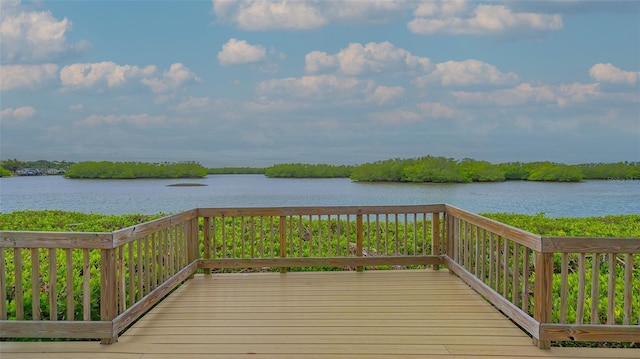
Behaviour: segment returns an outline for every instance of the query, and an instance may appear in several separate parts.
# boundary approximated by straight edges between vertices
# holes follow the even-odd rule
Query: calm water
[[[0,212],[29,209],[57,209],[107,214],[140,213],[148,214],[177,212],[198,207],[322,206],[349,205],[390,205],[446,203],[474,212],[510,212],[532,214],[542,212],[553,217],[568,216],[572,217],[597,216],[608,214],[640,214],[640,181],[587,181],[579,183],[551,183],[517,182],[454,184],[357,183],[346,179],[272,179],[259,175],[219,175],[195,180],[76,180],[55,176],[22,177],[0,178]],[[170,187],[166,185],[186,182],[202,183],[208,186],[192,187]]]

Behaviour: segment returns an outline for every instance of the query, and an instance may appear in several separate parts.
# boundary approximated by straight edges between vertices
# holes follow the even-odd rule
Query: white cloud
[[[345,48],[334,55],[330,55],[325,52],[313,51],[305,56],[305,70],[312,73],[327,70],[336,70],[340,73],[348,75],[361,75],[367,73],[378,73],[382,72],[410,70],[425,71],[430,67],[430,60],[425,57],[420,57],[413,55],[405,49],[397,48],[389,42],[385,42],[378,43],[371,42],[364,45],[357,43],[351,43]]]
[[[563,23],[561,15],[555,14],[546,14],[527,12],[513,12],[508,8],[502,5],[494,5],[480,4],[468,12],[468,4],[463,1],[454,2],[448,1],[441,1],[436,3],[428,3],[420,5],[414,12],[415,18],[407,24],[408,28],[413,33],[428,35],[438,33],[446,33],[456,35],[512,34],[513,31],[546,31],[562,29]]]
[[[181,86],[190,83],[202,81],[197,76],[181,63],[175,63],[170,66],[169,71],[165,71],[161,76],[149,78],[143,78],[142,83],[150,87],[154,93],[161,93],[175,90]]]
[[[413,110],[401,109],[391,111],[379,112],[369,114],[369,119],[375,122],[385,124],[393,124],[397,125],[402,124],[409,124],[417,122],[423,118],[420,114]]]
[[[331,98],[339,100],[351,99],[355,96],[372,93],[374,89],[374,85],[373,81],[363,81],[348,77],[341,77],[333,75],[319,75],[315,76],[304,76],[300,78],[294,78],[274,79],[262,82],[258,84],[258,91],[266,95],[283,94],[294,97],[321,100]]]
[[[235,23],[243,30],[261,31],[266,30],[305,30],[318,28],[335,22],[350,23],[356,22],[363,23],[385,23],[393,19],[401,19],[406,10],[415,6],[411,1],[370,0],[366,1],[341,0],[325,1],[297,1],[275,0],[213,0],[213,11],[218,19]]]
[[[83,41],[73,44],[67,43],[66,34],[71,28],[71,22],[66,18],[58,20],[49,11],[33,12],[21,11],[19,6],[9,8],[3,5],[0,21],[0,36],[2,40],[0,44],[0,50],[2,62],[9,63],[25,62],[30,63],[34,62],[49,61],[65,53],[83,50],[89,46],[89,42]]]
[[[415,109],[397,109],[392,111],[378,112],[369,114],[369,117],[372,121],[385,124],[410,124],[422,121],[453,118],[457,113],[455,110],[439,102],[423,102],[417,104]]]
[[[123,85],[133,78],[139,78],[152,75],[156,70],[155,66],[148,66],[144,68],[128,65],[118,65],[112,62],[101,62],[99,63],[78,63],[66,66],[60,70],[60,77],[63,87],[68,88],[88,88],[106,85],[111,88]]]
[[[311,3],[300,1],[268,1],[264,0],[254,1],[221,0],[223,1],[213,1],[214,11],[218,17],[236,22],[241,29],[248,30],[293,29],[310,29],[319,27],[326,24],[326,20],[314,5]]]
[[[517,81],[518,77],[514,72],[502,73],[494,66],[475,59],[471,59],[463,61],[449,61],[437,64],[434,71],[431,73],[414,79],[414,84],[419,87],[424,87],[430,82],[438,82],[444,86],[463,86],[487,84],[496,85],[514,84]]]
[[[2,65],[0,73],[0,90],[5,91],[23,88],[35,88],[43,84],[56,78],[58,69],[58,66],[54,64],[45,64],[41,65]]]
[[[167,117],[163,115],[157,116],[153,116],[146,113],[140,114],[107,115],[92,115],[84,119],[76,122],[77,125],[90,126],[97,126],[106,125],[108,126],[124,124],[129,124],[139,128],[145,128],[163,126],[167,124]]]
[[[527,83],[523,83],[513,88],[484,92],[474,92],[456,91],[452,93],[460,102],[487,105],[495,104],[501,106],[518,106],[528,104],[554,104],[560,107],[566,107],[578,103],[583,103],[589,100],[603,97],[603,93],[599,91],[598,84],[585,84],[577,83],[552,86],[547,85],[541,86],[533,86]]]
[[[111,88],[122,86],[133,81],[138,81],[147,86],[155,93],[165,93],[174,90],[183,85],[188,83],[201,81],[197,76],[181,63],[176,63],[172,64],[169,70],[158,75],[156,66],[152,65],[142,68],[137,66],[125,65],[121,65],[111,62],[101,62],[99,63],[79,63],[66,66],[60,70],[60,79],[64,89],[96,88],[100,88],[104,86]]]
[[[429,118],[452,118],[456,114],[455,110],[439,102],[424,102],[417,104],[417,106],[421,113],[425,115]]]
[[[630,85],[632,86],[636,84],[640,78],[640,72],[624,71],[620,69],[609,63],[599,63],[591,67],[589,71],[590,76],[597,81],[601,82],[620,83]]]
[[[33,117],[37,112],[35,108],[30,106],[22,106],[24,107],[12,108],[6,108],[0,111],[0,118],[2,122],[9,120],[25,120]]]
[[[395,86],[397,87],[377,86],[374,92],[370,96],[370,100],[374,102],[379,104],[383,104],[391,102],[396,99],[404,95],[405,91],[404,87]]]
[[[266,49],[260,45],[252,45],[244,40],[237,40],[232,38],[222,46],[222,50],[218,53],[217,57],[221,65],[232,65],[256,62],[263,60],[266,54]]]

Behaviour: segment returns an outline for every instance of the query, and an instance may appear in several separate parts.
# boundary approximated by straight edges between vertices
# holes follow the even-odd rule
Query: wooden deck
[[[97,342],[0,342],[1,359],[28,358],[113,358],[117,359],[184,358],[350,358],[519,358],[640,358],[640,349],[552,348],[548,350],[538,349],[527,335],[455,276],[449,274],[447,270],[435,271],[414,271],[317,272],[216,274],[209,276],[198,275],[184,284],[131,327],[113,345],[102,345]]]

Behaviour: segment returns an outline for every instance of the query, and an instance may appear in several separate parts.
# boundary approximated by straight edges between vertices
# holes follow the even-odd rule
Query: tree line
[[[511,162],[494,164],[486,161],[480,161],[468,158],[460,160],[444,157],[427,156],[418,158],[402,159],[396,158],[353,166],[342,166],[323,164],[307,164],[295,163],[274,165],[265,169],[265,176],[270,177],[303,178],[333,178],[338,177],[349,178],[355,181],[374,182],[413,182],[422,183],[426,182],[441,183],[492,182],[510,180],[545,181],[576,182],[585,179],[595,179],[640,180],[640,162],[594,163],[571,165],[552,162]]]
[[[174,163],[170,162],[156,163],[132,162],[113,162],[103,161],[101,162],[83,162],[77,163],[69,167],[66,171],[66,177],[70,178],[97,179],[126,179],[149,178],[201,178],[207,176],[207,169],[200,164],[195,162],[184,162]]]
[[[73,178],[199,178],[211,174],[262,174],[271,178],[349,178],[355,181],[372,182],[412,182],[421,183],[428,182],[439,183],[492,182],[510,180],[577,182],[586,179],[640,180],[640,162],[594,163],[570,165],[546,161],[525,163],[521,162],[493,163],[466,158],[461,160],[445,157],[426,156],[415,158],[403,159],[397,158],[356,165],[338,165],[293,163],[277,164],[266,168],[238,167],[206,168],[196,162],[162,163],[127,162],[85,162],[77,163],[62,161],[38,161],[24,162],[16,159],[0,161],[0,177],[8,176],[23,168],[52,169],[63,169],[67,171],[66,177]]]

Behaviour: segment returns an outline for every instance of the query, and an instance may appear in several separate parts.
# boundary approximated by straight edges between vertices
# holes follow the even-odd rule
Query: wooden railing
[[[200,208],[109,233],[0,232],[0,299],[0,332],[0,338],[100,338],[104,344],[116,341],[119,334],[165,296],[199,270],[210,273],[211,269],[230,270],[238,268],[280,268],[280,272],[328,267],[361,270],[369,266],[446,266],[531,335],[541,348],[549,347],[551,340],[610,341],[640,341],[640,238],[578,238],[542,237],[445,204],[406,206],[235,208]]]
[[[196,241],[197,225],[196,211],[193,210],[110,233],[2,232],[0,238],[0,297],[0,331],[0,338],[100,338],[105,343],[111,343],[116,340],[119,333],[180,283],[195,272],[197,265]],[[75,281],[76,277],[81,278],[80,285]]]
[[[363,266],[398,265],[442,265],[441,251],[441,224],[444,205],[426,205],[419,206],[323,207],[198,209],[198,215],[203,218],[204,241],[200,268],[280,267],[283,272],[288,267],[352,267],[361,271]]]
[[[530,334],[539,347],[548,348],[552,340],[640,342],[640,238],[542,237],[448,205],[445,210],[448,248],[444,263],[457,275]],[[616,303],[620,304],[622,311],[616,311]]]

